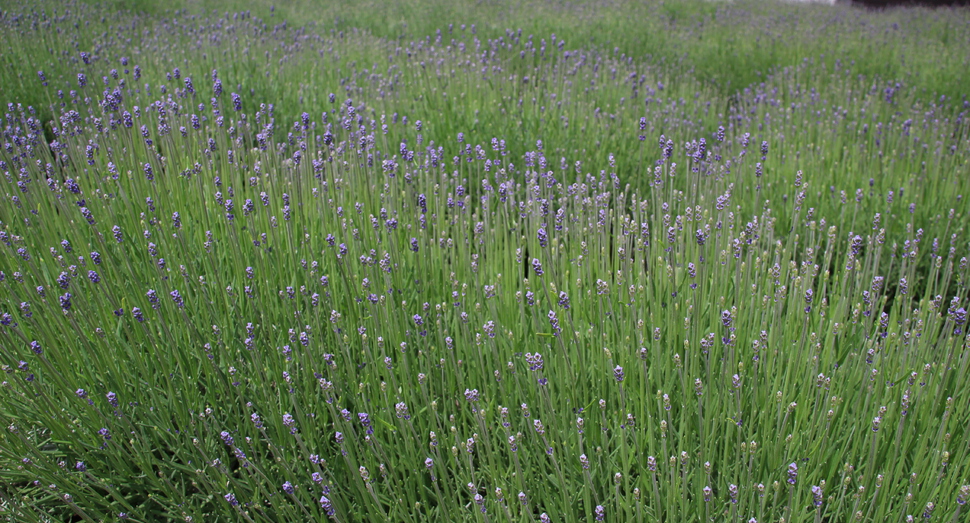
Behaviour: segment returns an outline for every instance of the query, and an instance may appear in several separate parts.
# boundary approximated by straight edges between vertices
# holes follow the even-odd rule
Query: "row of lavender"
[[[967,497],[967,357],[966,125],[961,106],[945,99],[926,102],[894,83],[885,89],[841,71],[788,70],[740,95],[724,114],[716,97],[667,98],[630,60],[569,51],[549,36],[549,62],[512,75],[529,40],[510,30],[507,41],[485,43],[502,75],[482,71],[472,34],[448,47],[417,41],[391,54],[388,74],[356,70],[312,102],[313,114],[285,115],[228,84],[203,60],[141,78],[133,59],[80,52],[76,79],[36,78],[49,94],[56,119],[45,123],[28,107],[9,105],[3,121],[5,204],[0,208],[3,411],[10,421],[0,447],[7,510],[16,518],[251,520],[461,520],[683,519],[691,517],[797,521],[856,514],[858,518],[957,517]],[[452,134],[450,115],[480,106],[486,120]],[[831,75],[837,88],[823,94],[803,85],[809,75]],[[361,41],[337,36],[328,43],[337,54],[350,53]],[[217,41],[212,23],[199,30]]]

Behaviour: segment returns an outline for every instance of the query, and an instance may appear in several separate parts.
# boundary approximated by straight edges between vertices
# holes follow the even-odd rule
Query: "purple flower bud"
[[[542,276],[544,272],[543,271],[541,262],[537,259],[533,257],[532,263],[533,269],[537,277],[538,276]]]
[[[543,358],[541,354],[537,352],[536,354],[528,353],[525,354],[525,358],[529,366],[530,371],[539,371],[543,369],[544,363]]]
[[[66,293],[59,297],[60,305],[62,309],[66,312],[70,310],[72,305],[71,300],[72,296],[71,293]]]
[[[967,503],[968,498],[970,498],[970,485],[963,485],[959,490],[956,501],[961,507]]]
[[[560,329],[559,321],[555,312],[550,310],[547,316],[549,320],[554,336],[558,336],[561,332],[561,327]]]
[[[811,491],[813,498],[813,503],[815,507],[821,507],[823,503],[823,494],[822,489],[818,486],[812,486]]]
[[[617,383],[622,383],[624,379],[625,374],[623,368],[618,365],[613,369],[614,377]]]
[[[335,511],[330,500],[326,495],[322,495],[319,501],[322,508],[326,515],[330,516],[334,515]]]
[[[703,246],[706,242],[707,236],[702,229],[697,229],[695,233],[695,237],[696,241],[699,246]]]

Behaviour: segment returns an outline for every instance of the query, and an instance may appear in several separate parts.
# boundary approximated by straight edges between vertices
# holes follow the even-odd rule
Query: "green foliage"
[[[0,415],[0,516],[11,520],[260,521],[326,520],[359,521],[589,521],[725,520],[744,521],[904,520],[908,514],[960,520],[968,488],[970,343],[966,331],[970,135],[959,80],[966,43],[966,11],[869,12],[801,6],[710,3],[444,3],[407,1],[388,5],[289,3],[270,12],[268,5],[208,4],[204,15],[193,4],[31,5],[3,13],[0,81],[4,98],[0,231]]]

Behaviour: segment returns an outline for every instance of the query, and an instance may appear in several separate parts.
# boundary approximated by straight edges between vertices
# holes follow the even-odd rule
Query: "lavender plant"
[[[671,79],[657,66],[558,35],[509,30],[489,38],[460,22],[411,40],[384,40],[366,32],[296,28],[247,13],[117,18],[81,5],[52,17],[39,10],[3,18],[5,41],[28,48],[40,33],[54,52],[30,81],[43,107],[11,99],[1,121],[4,205],[0,206],[0,402],[5,428],[0,439],[2,514],[10,520],[353,521],[682,521],[696,518],[744,521],[961,519],[968,494],[968,217],[967,102],[821,60],[774,71],[728,97],[702,79]],[[296,93],[276,78],[304,78]]]

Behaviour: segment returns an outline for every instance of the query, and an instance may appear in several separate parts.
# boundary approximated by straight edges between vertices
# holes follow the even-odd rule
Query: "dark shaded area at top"
[[[885,7],[908,6],[925,6],[930,7],[953,6],[965,6],[970,5],[970,0],[852,0],[851,4],[876,8]]]

